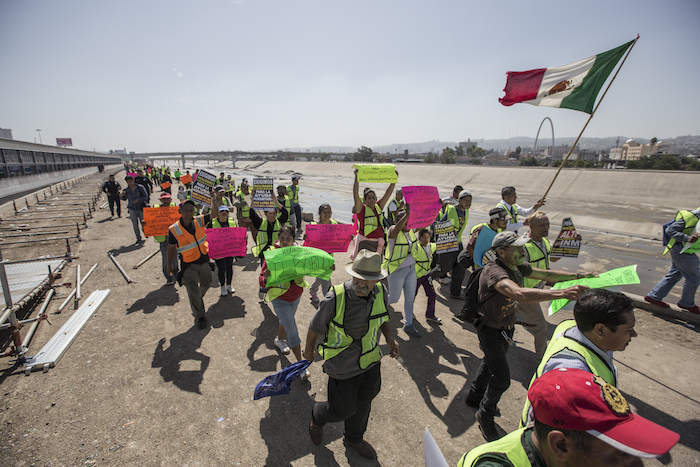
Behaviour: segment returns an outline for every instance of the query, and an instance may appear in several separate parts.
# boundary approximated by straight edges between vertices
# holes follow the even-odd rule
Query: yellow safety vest
[[[376,203],[372,209],[365,205],[364,224],[363,235],[366,237],[371,233],[378,227],[383,230],[383,217],[382,212]]]
[[[250,217],[249,210],[250,212],[250,208],[246,203],[243,207],[239,208],[241,213],[241,217],[246,218]],[[246,195],[239,189],[236,193],[235,195],[240,201],[244,201]]]
[[[299,200],[298,193],[299,195],[299,190],[298,186],[291,185],[287,187],[288,191],[292,192],[293,193],[292,202],[295,204],[299,204]]]
[[[256,240],[256,245],[252,247],[252,251],[253,255],[257,257],[277,240],[279,231],[281,229],[281,225],[278,219],[276,219],[273,228],[272,239],[268,238],[267,229],[269,225],[267,219],[263,219],[260,228],[257,233]]]
[[[685,227],[682,232],[687,235],[691,235],[693,228],[697,225],[698,221],[698,217],[694,215],[691,211],[686,210],[682,210],[677,213],[675,220],[676,221],[683,219],[685,223]],[[677,243],[675,239],[671,238],[668,243],[662,255],[666,255],[673,245]],[[697,209],[700,210],[700,207]]]
[[[402,263],[408,256],[411,251],[411,247],[409,243],[409,238],[411,243],[416,243],[417,240],[412,230],[409,230],[409,237],[408,239],[403,231],[399,231],[395,239],[394,247],[390,253],[385,259],[382,265],[382,267],[386,269],[389,274],[393,273]]]
[[[524,446],[524,436],[529,436],[532,431],[525,428],[521,428],[509,434],[498,440],[478,446],[467,453],[459,460],[458,467],[472,467],[478,460],[487,459],[492,459],[495,461],[506,461],[510,462],[512,466],[517,467],[531,466],[529,459]]]
[[[176,237],[178,244],[177,253],[181,255],[184,263],[191,263],[199,259],[202,254],[208,254],[208,244],[206,240],[206,234],[203,216],[196,216],[192,219],[195,226],[195,234],[194,236],[181,226],[180,221],[170,226],[169,231]]]
[[[543,241],[545,248],[545,252],[543,252],[535,242],[531,238],[525,245],[526,251],[527,249],[530,265],[534,268],[548,270],[549,268],[551,245],[549,241],[546,237],[543,237]],[[540,280],[524,277],[524,287],[532,288],[540,282]]]
[[[436,243],[432,242],[429,243],[430,251],[430,258],[426,253],[425,248],[418,242],[414,242],[412,248],[412,255],[415,260],[416,275],[419,279],[431,270],[430,266],[432,262],[432,258],[436,251]]]
[[[164,242],[167,238],[167,235],[162,235],[164,236],[155,236],[153,237],[155,242],[160,243]],[[173,202],[171,202],[169,206],[172,207],[176,207],[177,205],[177,203]],[[154,207],[157,208],[161,206],[160,204],[154,204]]]
[[[287,212],[288,216],[288,219],[287,224],[291,218],[291,216],[292,206],[290,197],[287,195],[285,195],[284,200],[284,205],[283,203],[284,208]],[[279,203],[279,196],[277,199]]]
[[[583,358],[593,374],[599,376],[612,385],[616,387],[617,383],[614,368],[611,368],[605,361],[600,358],[596,352],[584,344],[564,335],[567,330],[576,326],[575,320],[566,320],[558,325],[541,361],[528,387],[531,387],[533,382],[542,375],[545,367],[550,358],[564,350],[568,350],[577,353]],[[520,423],[521,428],[527,425],[530,408],[530,402],[526,399]]]
[[[457,207],[448,204],[446,212],[447,214],[447,220],[451,221],[455,229],[455,234],[459,243],[461,243],[461,239],[464,229],[468,223],[469,217],[469,211],[465,209],[464,218],[460,218],[457,212]]]
[[[496,206],[497,207],[502,207],[511,215],[511,219],[508,220],[508,223],[514,224],[518,223],[518,212],[517,208],[513,205],[512,205],[510,210],[507,208],[503,202],[499,202]]]
[[[361,340],[362,350],[359,359],[359,366],[363,370],[381,359],[381,353],[379,348],[380,328],[383,323],[390,319],[384,303],[383,288],[382,283],[377,283],[378,291],[375,297],[368,320],[368,330]],[[333,287],[336,297],[335,315],[329,324],[326,341],[318,346],[318,353],[325,360],[331,359],[346,349],[354,342],[353,338],[345,333],[345,288],[344,283]]]

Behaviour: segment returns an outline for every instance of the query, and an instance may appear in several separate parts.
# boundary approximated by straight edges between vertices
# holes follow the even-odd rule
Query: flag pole
[[[589,117],[568,153],[560,165],[552,181],[541,199],[544,200],[548,194],[559,174],[569,158],[581,137],[594,115],[620,70],[624,64],[632,49],[638,40],[640,35],[637,35],[637,37],[633,42],[617,70],[594,109],[593,110]]]

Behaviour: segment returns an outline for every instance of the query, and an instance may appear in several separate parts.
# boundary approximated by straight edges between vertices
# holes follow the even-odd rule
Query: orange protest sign
[[[184,175],[181,175],[180,179],[181,183],[185,184],[192,183],[192,176],[188,174]]]
[[[171,183],[169,182],[165,182],[160,184],[161,188],[164,190],[171,187]]]
[[[155,236],[160,236],[167,235],[169,227],[180,219],[179,208],[175,206],[167,206],[169,207],[145,208],[143,209],[144,219],[144,233],[146,237]]]

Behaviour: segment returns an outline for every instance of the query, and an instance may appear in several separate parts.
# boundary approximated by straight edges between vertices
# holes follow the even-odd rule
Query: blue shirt
[[[147,204],[149,200],[148,192],[143,186],[136,184],[133,190],[128,186],[122,191],[126,194],[127,200],[127,208],[133,210],[138,211],[142,211],[145,204]]]

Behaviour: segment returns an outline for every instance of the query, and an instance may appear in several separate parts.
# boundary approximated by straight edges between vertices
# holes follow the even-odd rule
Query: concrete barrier
[[[97,166],[85,168],[45,173],[31,175],[0,179],[0,198],[4,198],[19,193],[58,183],[74,178],[98,172]],[[105,167],[105,172],[112,171],[123,167],[118,164]]]

